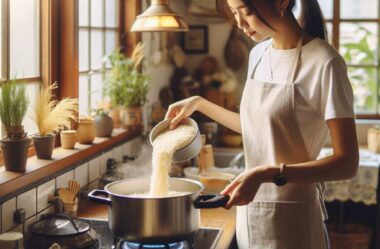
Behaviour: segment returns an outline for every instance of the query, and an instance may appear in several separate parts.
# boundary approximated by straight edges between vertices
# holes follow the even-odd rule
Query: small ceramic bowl
[[[77,131],[75,130],[62,130],[60,134],[61,140],[61,144],[62,148],[67,149],[73,149],[77,140]]]
[[[192,141],[186,146],[180,149],[179,149],[174,153],[172,162],[174,163],[178,163],[182,162],[187,161],[197,156],[201,149],[202,145],[202,141],[200,132],[197,124],[193,119],[189,118],[183,122],[187,122],[193,126],[196,130],[196,135]],[[160,122],[154,127],[153,128],[150,134],[150,141],[152,145],[154,140],[156,138],[158,134],[159,134],[165,130],[169,129],[170,121],[172,120],[168,119],[167,119]]]

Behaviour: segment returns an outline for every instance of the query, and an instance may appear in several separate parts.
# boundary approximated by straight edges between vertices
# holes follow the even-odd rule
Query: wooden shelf
[[[4,202],[12,197],[55,177],[79,165],[85,161],[87,161],[96,155],[112,147],[125,142],[134,138],[141,134],[141,128],[131,130],[115,129],[111,138],[95,138],[93,144],[87,145],[77,143],[74,150],[58,148],[54,149],[52,160],[43,160],[37,159],[36,156],[28,157],[26,173],[19,173],[6,171],[4,166],[0,167],[0,203]]]

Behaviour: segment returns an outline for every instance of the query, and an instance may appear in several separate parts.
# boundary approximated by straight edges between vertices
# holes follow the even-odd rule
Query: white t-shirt
[[[316,37],[302,47],[300,61],[294,80],[295,88],[295,106],[298,123],[307,149],[311,158],[316,158],[325,141],[328,134],[328,128],[325,121],[330,119],[339,118],[354,118],[353,103],[353,94],[351,85],[347,75],[347,68],[344,60],[336,50],[325,41]],[[266,82],[270,82],[270,65],[272,66],[273,78],[272,83],[285,84],[296,56],[296,49],[284,50],[274,49],[270,40],[257,45],[251,50],[249,64],[248,77],[252,77],[253,69],[262,54],[263,55],[255,73],[255,78],[259,79]]]

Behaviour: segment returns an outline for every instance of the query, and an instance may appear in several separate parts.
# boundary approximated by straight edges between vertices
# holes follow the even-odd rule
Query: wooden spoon
[[[78,181],[74,180],[69,180],[68,184],[70,192],[72,192],[73,196],[72,201],[74,201],[76,196],[80,189],[80,185]]]
[[[59,190],[58,188],[58,193],[59,197],[63,202],[68,203],[72,202],[72,201],[75,197],[71,191],[67,188],[60,188]]]

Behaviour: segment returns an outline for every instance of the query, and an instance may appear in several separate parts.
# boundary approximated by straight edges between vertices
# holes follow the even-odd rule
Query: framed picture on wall
[[[193,25],[189,26],[189,30],[190,31],[181,33],[181,45],[184,51],[189,54],[204,54],[208,53],[208,26],[206,25]]]

